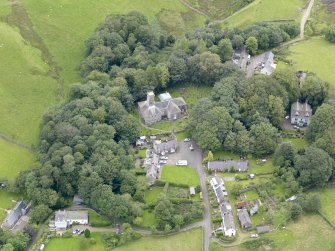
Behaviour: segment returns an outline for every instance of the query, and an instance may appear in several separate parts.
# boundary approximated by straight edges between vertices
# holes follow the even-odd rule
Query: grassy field
[[[11,11],[10,4],[7,0],[0,0],[0,17],[3,16],[8,15],[10,12]]]
[[[56,88],[56,83],[52,78],[47,76],[49,69],[41,59],[41,55],[40,51],[30,46],[21,36],[18,30],[0,21],[0,60],[2,63],[0,69],[0,111],[1,117],[0,132],[17,141],[30,145],[37,142],[41,117],[48,107],[55,104]]]
[[[187,107],[192,106],[197,103],[199,99],[204,98],[210,96],[212,88],[213,87],[207,86],[188,85],[184,85],[184,86],[173,87],[168,89],[168,91],[171,95],[173,97],[183,97],[186,102],[189,106]]]
[[[6,191],[2,190],[0,190],[0,223],[6,217],[6,213],[4,210],[4,209],[8,209],[12,208],[15,204],[13,201],[20,199],[20,197],[18,194],[10,193]]]
[[[197,186],[199,183],[199,177],[196,170],[190,167],[172,166],[164,166],[163,169],[162,173],[161,178],[163,181],[176,183],[183,184],[191,186]]]
[[[322,79],[329,82],[335,88],[335,73],[334,69],[335,61],[335,45],[328,42],[322,37],[317,37],[308,40],[300,42],[295,44],[290,47],[290,54],[288,58],[293,61],[294,67],[297,70],[302,70],[314,72]]]
[[[142,12],[151,20],[155,19],[156,23],[160,23],[164,26],[175,26],[176,29],[185,30],[200,26],[205,21],[203,17],[190,11],[177,0],[167,0],[163,1],[149,0],[144,2],[140,0],[107,0],[95,1],[81,0],[75,1],[65,0],[59,1],[47,0],[43,1],[37,0],[28,0],[23,3],[38,33],[42,38],[48,47],[56,62],[63,70],[61,74],[66,84],[76,82],[80,79],[76,72],[76,68],[81,62],[85,55],[85,42],[92,33],[99,23],[101,23],[108,14],[116,14],[127,13],[131,11],[138,11]],[[180,20],[179,24],[170,21]]]
[[[96,243],[90,245],[85,241],[89,241],[82,236],[81,236],[69,238],[54,238],[52,239],[46,244],[45,251],[56,251],[60,250],[65,251],[77,251],[81,250],[90,251],[99,251],[106,250],[103,244],[100,233],[92,233],[90,237],[96,239]]]
[[[0,176],[1,178],[6,177],[10,180],[14,180],[17,175],[18,175],[19,171],[27,169],[33,162],[33,154],[29,151],[23,148],[19,147],[0,138]]]
[[[172,250],[185,251],[202,251],[202,230],[199,228],[167,237],[144,237],[137,241],[132,242],[121,247],[114,249],[116,251],[168,251]]]
[[[256,0],[244,8],[237,14],[232,16],[225,21],[224,25],[232,27],[244,27],[250,24],[262,21],[283,20],[287,20],[296,19],[300,15],[300,11],[304,4],[305,0],[275,0],[277,1],[269,0]]]
[[[253,250],[279,250],[302,251],[300,250],[309,251],[319,250],[326,251],[333,251],[335,244],[335,232],[320,216],[316,215],[311,215],[309,216],[303,216],[297,222],[291,223],[284,229],[279,229],[268,234],[261,235],[261,237],[272,240],[271,246],[269,245],[265,245]],[[212,251],[220,250],[235,251],[240,251],[251,250],[247,249],[241,245],[239,246],[229,248],[227,247],[219,249],[219,245],[212,245]]]
[[[156,220],[154,212],[153,212],[146,210],[143,213],[142,217],[143,221],[142,225],[140,226],[144,228],[149,228],[155,225],[156,225]]]

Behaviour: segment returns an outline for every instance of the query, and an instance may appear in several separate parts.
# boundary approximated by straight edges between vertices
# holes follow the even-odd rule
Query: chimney
[[[154,97],[155,97],[154,92],[151,91],[147,93],[147,102],[149,106],[153,106],[155,104]]]

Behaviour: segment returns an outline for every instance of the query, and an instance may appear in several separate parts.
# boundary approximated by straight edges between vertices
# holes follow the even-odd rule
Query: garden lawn
[[[303,139],[299,138],[285,138],[284,137],[283,142],[290,142],[294,147],[300,149],[298,148],[303,148],[307,146],[307,142]]]
[[[61,75],[65,82],[65,89],[68,84],[79,81],[80,78],[76,70],[78,66],[84,58],[85,54],[85,42],[93,33],[97,27],[105,18],[108,14],[123,14],[132,11],[139,11],[145,14],[149,19],[162,26],[167,29],[174,29],[177,33],[197,27],[201,26],[204,22],[204,17],[191,11],[177,0],[166,0],[162,1],[152,0],[121,0],[102,0],[98,1],[76,0],[78,1],[66,0],[57,1],[51,0],[27,0],[22,2],[30,17],[34,25],[35,29],[44,41],[56,62],[62,69]]]
[[[288,20],[297,19],[300,15],[300,10],[304,5],[304,0],[255,0],[255,1],[242,9],[234,15],[233,15],[224,22],[224,26],[235,27],[244,27],[253,23],[264,21],[281,20]]]
[[[139,240],[130,243],[115,249],[115,251],[169,251],[173,250],[184,251],[202,251],[202,228],[198,228],[192,230],[174,235],[167,237],[143,237]]]
[[[204,85],[202,86],[186,84],[187,85],[179,85],[176,87],[172,87],[167,90],[171,95],[171,96],[175,98],[178,97],[183,97],[188,106],[189,107],[195,105],[199,100],[203,98],[208,97],[211,95],[212,87]]]
[[[164,166],[163,169],[162,173],[161,178],[163,181],[170,182],[192,186],[196,186],[199,185],[199,177],[196,170],[190,167],[174,166]]]
[[[155,203],[160,194],[163,192],[163,189],[159,187],[155,187],[150,190],[147,190],[145,193],[144,200],[146,204]]]
[[[0,62],[2,62],[0,69],[0,111],[1,117],[0,132],[18,142],[30,145],[37,143],[41,118],[48,108],[56,103],[56,92],[57,84],[55,80],[48,76],[48,66],[42,61],[40,51],[29,45],[21,36],[19,30],[0,21]]]
[[[296,70],[301,70],[313,72],[315,73],[322,79],[329,82],[332,88],[330,95],[333,100],[335,98],[335,94],[333,89],[335,88],[335,73],[334,69],[335,61],[335,45],[328,42],[322,37],[318,37],[303,41],[295,44],[290,47],[290,53],[288,59],[293,60],[293,65]]]
[[[148,228],[149,228],[156,225],[156,220],[154,212],[151,212],[147,210],[144,210],[142,217],[143,221],[143,222],[141,226],[141,227]]]
[[[144,149],[140,149],[138,154],[140,158],[144,159],[145,157],[146,159],[146,151],[148,150]]]
[[[191,135],[187,132],[185,131],[183,131],[178,133],[177,132],[176,137],[178,141],[182,141],[186,138],[190,138]]]
[[[89,210],[88,212],[89,218],[89,222],[91,226],[96,227],[105,227],[111,225],[111,221],[105,216],[99,214],[92,210]]]
[[[334,225],[335,223],[335,215],[334,211],[335,205],[335,187],[325,187],[327,188],[313,190],[322,196],[321,197],[321,202],[322,208],[321,206],[321,211]]]
[[[88,245],[85,249],[83,243],[83,242],[88,240],[85,240],[84,236],[78,236],[70,238],[54,238],[52,239],[46,244],[45,251],[60,251],[58,250],[67,251],[78,251],[82,250],[89,251],[101,251],[106,250],[103,244],[101,237],[101,233],[91,233],[91,238],[94,238],[96,241],[96,243],[92,245]]]
[[[33,162],[33,153],[28,150],[15,145],[4,140],[0,137],[0,178],[7,178],[11,181],[13,181],[19,173],[20,171],[25,170],[29,168]]]

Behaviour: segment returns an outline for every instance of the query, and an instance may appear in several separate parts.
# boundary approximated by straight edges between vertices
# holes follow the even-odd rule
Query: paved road
[[[204,218],[203,222],[204,234],[204,240],[203,238],[204,244],[204,250],[207,251],[209,250],[209,247],[212,230],[211,226],[210,211],[210,205],[208,197],[208,194],[206,186],[206,180],[207,176],[202,166],[203,154],[201,149],[197,146],[195,142],[192,142],[193,145],[195,149],[194,150],[193,163],[193,167],[197,169],[198,174],[200,178],[200,183],[203,197],[204,205],[205,203]]]

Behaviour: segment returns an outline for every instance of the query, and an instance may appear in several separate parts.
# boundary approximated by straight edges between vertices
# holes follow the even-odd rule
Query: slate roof
[[[250,207],[250,210],[249,211],[251,216],[257,213],[259,208],[259,206],[256,202],[251,209]]]
[[[265,75],[269,75],[272,74],[272,73],[276,67],[277,66],[273,63],[274,61],[274,55],[271,51],[266,53],[265,52],[264,61],[263,59],[264,65],[265,66],[261,69],[260,73]]]
[[[305,103],[301,103],[297,101],[291,105],[291,118],[294,118],[295,116],[302,117],[310,117],[312,114],[312,109],[310,105],[306,102]]]
[[[266,225],[267,226],[260,226],[256,227],[256,229],[259,234],[264,233],[270,232],[270,227]]]
[[[176,140],[170,140],[172,141],[163,142],[154,145],[154,148],[157,153],[161,153],[163,151],[171,151],[169,150],[173,148],[175,149],[177,148],[177,144],[178,145]]]
[[[248,161],[241,161],[230,160],[226,161],[209,161],[208,164],[208,169],[214,171],[230,171],[231,167],[233,167],[235,171],[240,172],[244,172],[248,171]]]
[[[88,215],[87,211],[66,211],[67,215],[67,220],[88,220]]]
[[[14,227],[15,223],[19,220],[21,216],[26,214],[27,207],[28,207],[26,203],[23,201],[19,201],[14,208],[5,219],[3,222],[3,226],[10,229]]]
[[[234,218],[233,219],[232,209],[231,205],[227,202],[224,202],[220,204],[220,210],[222,219],[222,223],[223,223],[225,229],[235,229]]]
[[[164,92],[166,93],[163,93],[158,96],[160,101],[164,101],[172,99],[172,98],[169,92]]]
[[[251,228],[252,226],[251,220],[248,213],[247,209],[243,208],[245,209],[238,209],[237,211],[238,217],[240,221],[242,227],[245,228]]]

